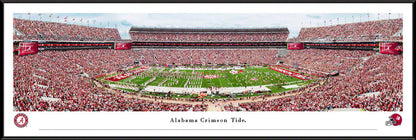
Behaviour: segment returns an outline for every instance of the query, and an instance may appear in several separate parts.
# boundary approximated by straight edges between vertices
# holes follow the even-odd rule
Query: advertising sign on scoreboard
[[[133,43],[126,43],[120,42],[116,42],[115,45],[114,49],[117,50],[130,50],[131,48],[131,44]]]
[[[397,48],[399,44],[398,42],[383,42],[385,43],[380,43],[379,45],[380,53],[385,54],[391,54],[398,55],[399,53],[397,49],[396,51],[396,46]]]
[[[21,55],[35,54],[38,53],[38,42],[20,42],[19,45],[18,54]]]
[[[287,49],[290,50],[300,50],[304,48],[303,43],[288,43],[287,45]]]

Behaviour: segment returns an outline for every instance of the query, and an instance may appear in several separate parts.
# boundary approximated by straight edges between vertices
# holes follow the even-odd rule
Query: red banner
[[[300,50],[304,48],[303,43],[288,43],[287,45],[287,49],[290,50]]]
[[[304,80],[311,79],[311,77],[304,75],[303,75],[299,73],[290,71],[282,68],[276,67],[270,67],[270,69],[274,70],[281,73],[294,77],[298,79]]]
[[[125,79],[133,75],[127,74],[123,74],[125,73],[114,76],[110,77],[104,80],[116,81],[114,82],[119,81]]]
[[[116,43],[115,44],[115,50],[130,50],[131,48],[131,43],[122,43],[118,42]]]
[[[398,55],[399,53],[397,49],[396,51],[396,46],[397,48],[399,44],[397,43],[399,42],[389,42],[387,43],[380,43],[379,45],[380,53],[387,54],[391,54]]]
[[[20,42],[19,47],[19,53],[17,54],[22,55],[34,54],[38,53],[38,42]]]

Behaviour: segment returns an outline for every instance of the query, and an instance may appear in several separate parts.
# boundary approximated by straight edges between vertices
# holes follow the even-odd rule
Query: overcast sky
[[[298,14],[294,13],[276,14],[271,14],[267,13],[263,14],[251,13],[247,14],[241,13],[242,14],[225,13],[227,14],[203,13],[148,13],[138,14],[128,13],[124,14],[120,13],[39,13],[15,13],[13,18],[18,18],[58,22],[65,22],[63,18],[67,17],[67,23],[73,24],[94,26],[97,27],[106,27],[117,28],[120,34],[123,39],[130,39],[128,32],[131,26],[146,27],[157,27],[180,28],[266,28],[287,27],[290,33],[288,37],[296,37],[299,33],[301,27],[332,25],[371,20],[386,19],[401,18],[403,14],[395,13],[342,13],[330,13],[319,14],[315,13],[309,14],[304,13]]]

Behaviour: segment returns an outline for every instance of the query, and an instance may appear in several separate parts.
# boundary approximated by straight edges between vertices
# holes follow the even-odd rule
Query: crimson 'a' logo
[[[14,122],[16,126],[20,128],[25,127],[28,123],[28,118],[25,114],[21,113],[17,114],[14,118]]]

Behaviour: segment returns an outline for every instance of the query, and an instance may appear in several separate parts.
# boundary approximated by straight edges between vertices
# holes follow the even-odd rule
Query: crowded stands
[[[156,49],[158,48],[119,51],[107,49],[54,51],[42,51],[34,55],[21,56],[15,55],[13,61],[13,80],[14,93],[13,100],[14,108],[18,111],[207,111],[207,104],[189,104],[165,103],[160,101],[144,100],[112,93],[94,84],[93,77],[117,71],[124,68],[134,66],[135,61],[140,60],[141,64],[150,65],[158,64],[162,66],[168,64],[184,65],[201,64],[243,64],[252,66],[259,65],[273,65],[298,71],[304,73],[321,77],[320,81],[299,89],[273,94],[267,96],[278,96],[297,92],[298,94],[275,99],[223,105],[222,108],[227,111],[323,111],[335,108],[358,108],[368,111],[403,111],[403,56],[379,54],[374,51],[344,50],[315,49],[289,50],[287,55],[281,56],[278,49],[265,49],[253,47],[253,49]],[[308,41],[312,42],[329,41],[349,41],[353,42],[368,41],[402,40],[403,18],[395,19],[344,24],[333,26],[302,28],[298,37],[288,41]],[[144,42],[287,42],[289,31],[245,31],[237,30],[233,31],[175,30],[169,30],[159,31],[130,31],[131,41]],[[14,27],[21,35],[13,35],[14,40],[72,41],[118,41],[122,40],[116,28],[101,28],[62,23],[28,20],[14,18]],[[324,80],[327,74],[337,70],[341,74]],[[403,45],[399,45],[399,49],[403,49]],[[17,49],[17,43],[12,48]],[[379,91],[381,94],[371,94]],[[368,94],[372,96],[363,96]]]
[[[249,103],[242,103],[237,106],[229,105],[222,106],[226,111],[323,111],[329,108],[359,108],[369,111],[398,111],[403,109],[402,73],[403,69],[403,55],[391,55],[377,54],[372,51],[332,50],[309,49],[292,51],[284,57],[275,57],[279,50],[267,49],[258,49],[246,50],[242,49],[222,50],[208,49],[204,50],[190,49],[177,50],[165,49],[149,49],[120,51],[101,49],[96,50],[50,51],[43,51],[36,55],[20,56],[14,56],[14,107],[20,111],[155,111],[206,111],[206,105],[175,104],[143,100],[110,93],[103,89],[95,86],[91,81],[91,77],[111,72],[134,65],[133,62],[143,56],[148,64],[168,64],[172,63],[199,64],[210,62],[236,64],[245,62],[255,65],[273,63],[281,60],[285,63],[278,65],[282,67],[294,68],[293,63],[297,63],[299,69],[308,72],[312,70],[323,76],[321,72],[340,71],[340,76],[331,77],[322,85],[315,87],[310,86],[296,90],[301,94],[275,99]],[[361,96],[365,93],[381,92],[381,94],[369,96]]]
[[[296,40],[303,41],[317,42],[320,41],[349,41],[347,42],[355,41],[353,42],[360,41],[376,41],[374,40],[383,41],[390,41],[394,40],[395,41],[404,39],[400,33],[403,27],[403,21],[402,17],[397,19],[384,20],[374,21],[370,21],[355,23],[351,23],[332,26],[317,27],[305,28],[301,28],[299,35]]]
[[[258,42],[258,41],[262,42],[271,41],[285,41],[288,35],[289,34],[271,33],[142,33],[130,32],[130,35],[133,41],[158,41],[181,42]]]
[[[133,41],[148,42],[281,42],[286,41],[289,34],[288,28],[266,29],[172,29],[156,28],[152,29],[142,28],[136,28],[134,27],[130,29],[130,36]]]
[[[324,111],[333,108],[359,108],[368,111],[403,111],[403,59],[402,55],[392,55],[374,54],[374,53],[366,59],[360,60],[363,62],[347,66],[341,66],[340,69],[349,69],[349,71],[342,75],[329,78],[328,81],[321,86],[302,91],[297,95],[280,98],[276,99],[257,102],[239,104],[239,107],[227,106],[225,109],[229,111],[235,110],[240,111],[244,110],[249,111]],[[327,65],[319,61],[308,63],[307,67],[317,68],[322,67],[327,67]],[[373,93],[376,92],[381,92],[381,94],[369,96],[365,96],[363,95]],[[311,53],[304,53],[311,50],[306,50],[303,54],[307,56],[313,56]],[[328,51],[323,51],[321,57],[326,55]],[[361,52],[361,57],[369,55],[367,54]],[[340,57],[346,58],[349,56],[345,55]]]
[[[277,57],[278,49],[142,49],[138,51],[146,60],[146,64],[170,64],[174,63],[178,65],[193,64],[229,64],[237,64],[258,65],[268,65],[273,64],[277,62]]]
[[[14,35],[13,38],[15,40],[33,40],[54,41],[114,41],[121,40],[120,34],[116,28],[103,28],[86,26],[71,24],[54,22],[42,21],[30,20],[14,18],[14,22],[13,27],[23,35]]]
[[[14,56],[14,77],[14,93],[13,102],[15,110],[22,111],[189,111],[187,110],[201,111],[205,110],[206,105],[195,105],[166,103],[154,101],[148,101],[116,94],[111,94],[101,88],[99,88],[93,84],[90,77],[92,77],[133,65],[134,60],[138,57],[137,51],[119,51],[102,49],[100,50],[82,50],[60,51],[43,51],[36,55],[20,56]]]
[[[346,50],[340,50],[318,49],[305,49],[303,50],[299,50],[291,51],[287,56],[277,59],[282,61],[286,64],[293,65],[296,63],[299,67],[314,70],[321,72],[328,73],[335,71],[339,71],[340,73],[344,73],[348,71],[353,66],[359,64],[362,60],[359,58],[367,57],[375,54],[375,51],[368,51]],[[314,63],[316,65],[310,65]]]

